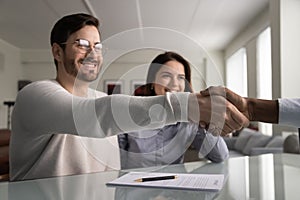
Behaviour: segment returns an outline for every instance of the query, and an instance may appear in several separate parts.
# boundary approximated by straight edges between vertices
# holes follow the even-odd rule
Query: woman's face
[[[164,64],[156,74],[154,84],[153,84],[156,95],[163,95],[167,92],[183,92],[185,88],[185,74],[184,67],[180,62],[176,61],[169,61]]]

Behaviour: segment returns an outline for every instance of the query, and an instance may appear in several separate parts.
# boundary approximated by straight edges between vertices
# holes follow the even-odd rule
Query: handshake
[[[278,123],[278,100],[267,100],[251,98],[245,98],[240,96],[227,88],[219,86],[214,87],[210,87],[196,94],[195,93],[191,94],[193,98],[189,98],[189,119],[194,122],[199,122],[200,127],[207,129],[211,133],[215,135],[220,135],[224,136],[234,131],[248,126],[250,121],[258,121],[270,123]],[[198,108],[200,112],[195,112]]]

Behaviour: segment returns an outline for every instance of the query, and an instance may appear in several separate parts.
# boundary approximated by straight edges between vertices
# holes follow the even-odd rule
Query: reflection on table
[[[4,182],[0,183],[0,199],[6,200],[25,199],[31,200],[38,199],[61,199],[66,200],[87,199],[124,200],[145,199],[149,200],[194,199],[203,199],[207,200],[214,199],[290,199],[298,199],[298,191],[297,189],[300,184],[300,159],[299,155],[293,154],[267,154],[259,156],[232,158],[223,163],[216,164],[204,161],[194,162],[177,165],[173,165],[161,167],[137,169],[133,171],[146,171],[188,173],[220,173],[225,175],[225,183],[223,188],[220,192],[197,191],[145,188],[123,187],[107,187],[106,183],[128,172],[129,171],[108,171],[99,173],[60,177],[16,182]]]

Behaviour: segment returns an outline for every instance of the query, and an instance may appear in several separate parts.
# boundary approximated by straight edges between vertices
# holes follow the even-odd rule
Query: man
[[[12,118],[12,133],[10,147],[10,177],[11,181],[47,177],[96,172],[118,167],[116,163],[110,163],[110,159],[115,160],[120,158],[112,156],[111,148],[106,148],[104,137],[115,135],[119,133],[142,129],[159,128],[172,123],[190,121],[208,125],[208,129],[217,134],[226,134],[247,125],[249,120],[223,97],[203,97],[199,94],[179,93],[169,93],[161,96],[145,98],[132,97],[124,95],[115,95],[107,96],[103,93],[89,89],[89,84],[97,78],[103,61],[101,40],[98,28],[98,19],[86,14],[73,14],[61,18],[54,26],[51,33],[51,40],[52,52],[57,71],[57,76],[55,80],[48,80],[35,82],[22,89],[17,96]]]

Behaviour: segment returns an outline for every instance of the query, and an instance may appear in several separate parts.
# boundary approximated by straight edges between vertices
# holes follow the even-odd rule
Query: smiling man
[[[59,21],[54,27],[51,34],[51,39],[52,51],[55,61],[57,69],[57,76],[56,80],[67,90],[71,93],[78,91],[79,92],[78,96],[87,96],[86,92],[90,82],[96,80],[103,62],[102,49],[102,45],[100,41],[100,35],[98,29],[98,21],[94,18],[89,19],[88,15],[86,20],[91,20],[80,25],[79,24],[71,30],[67,33],[63,33],[63,30],[68,30],[72,24],[72,20],[76,20],[75,18],[67,17],[63,20]],[[70,21],[70,25],[66,25],[67,21]],[[74,85],[76,79],[76,84]]]
[[[37,81],[27,86],[20,91],[17,97],[12,117],[12,132],[10,146],[10,181],[96,172],[112,169],[118,169],[120,165],[119,151],[115,135],[124,132],[153,128],[159,128],[169,124],[188,121],[197,122],[201,121],[207,124],[212,124],[218,134],[226,134],[247,125],[249,120],[224,98],[219,96],[214,99],[208,96],[203,98],[200,94],[182,93],[167,93],[158,97],[141,98],[122,95],[114,95],[108,96],[102,92],[89,89],[89,84],[97,78],[103,61],[101,40],[98,28],[98,20],[92,16],[80,13],[66,16],[57,21],[51,32],[51,46],[57,73],[56,79]]]

